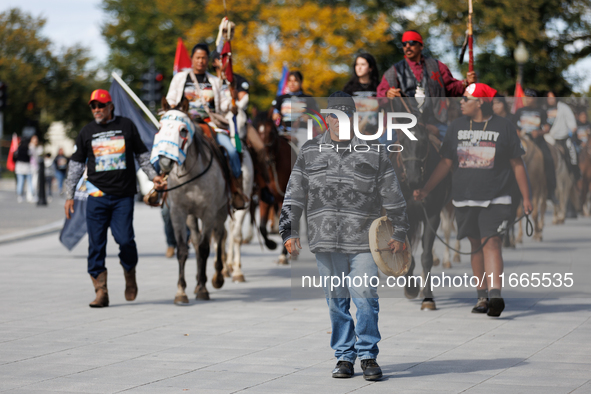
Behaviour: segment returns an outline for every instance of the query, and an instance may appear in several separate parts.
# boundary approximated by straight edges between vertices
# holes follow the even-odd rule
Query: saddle
[[[249,197],[244,194],[242,186],[242,175],[238,178],[234,178],[231,173],[231,169],[229,160],[229,156],[224,154],[225,149],[217,143],[217,141],[214,136],[216,132],[206,123],[197,123],[204,135],[216,149],[214,149],[216,159],[222,168],[226,182],[227,188],[230,192],[231,196],[231,202],[233,207],[238,210],[245,209],[250,200]],[[243,163],[243,155],[241,151],[239,154],[240,162]]]

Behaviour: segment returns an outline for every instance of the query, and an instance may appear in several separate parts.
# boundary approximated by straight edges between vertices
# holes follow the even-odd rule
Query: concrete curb
[[[61,231],[65,220],[59,220],[52,223],[34,228],[5,235],[0,237],[0,245],[13,242],[29,239]]]

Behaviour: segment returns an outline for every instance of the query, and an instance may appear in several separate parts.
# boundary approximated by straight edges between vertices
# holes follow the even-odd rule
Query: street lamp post
[[[514,58],[518,65],[518,82],[521,86],[523,83],[523,65],[527,62],[529,58],[529,54],[524,44],[520,41],[514,53]]]

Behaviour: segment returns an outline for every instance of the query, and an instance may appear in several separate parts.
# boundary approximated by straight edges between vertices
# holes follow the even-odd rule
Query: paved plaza
[[[591,393],[591,299],[572,293],[550,293],[561,297],[506,298],[507,307],[499,319],[470,313],[476,292],[467,292],[468,298],[436,291],[438,311],[420,311],[420,299],[381,298],[380,328],[382,336],[378,361],[385,372],[382,382],[365,382],[358,361],[353,379],[332,379],[330,373],[336,361],[329,345],[331,327],[324,298],[293,299],[291,267],[275,265],[276,252],[263,251],[256,241],[244,247],[243,267],[247,283],[226,282],[221,290],[214,290],[208,281],[212,301],[191,301],[189,307],[174,306],[178,267],[175,259],[164,258],[166,248],[159,211],[137,203],[135,219],[136,239],[140,255],[138,270],[139,295],[135,302],[124,301],[124,281],[114,241],[109,237],[107,266],[111,306],[100,310],[87,307],[95,296],[86,268],[86,237],[71,253],[59,244],[56,233],[0,244],[0,393],[192,393],[211,394],[234,393],[506,393]],[[591,259],[591,219],[570,220],[563,226],[546,225],[543,243],[537,244],[528,239],[514,250],[504,250],[508,272],[523,266],[530,272],[544,272],[549,264],[565,266],[562,272]],[[195,285],[196,260],[192,249],[187,271],[189,296]],[[470,272],[467,256],[446,273]],[[591,268],[581,271],[580,264],[574,280],[588,281]],[[211,258],[208,265],[209,279],[214,274]],[[2,222],[11,213],[1,208]],[[432,272],[442,274],[440,265]]]

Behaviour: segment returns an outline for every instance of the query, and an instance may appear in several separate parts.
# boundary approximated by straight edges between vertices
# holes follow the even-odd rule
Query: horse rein
[[[211,167],[213,162],[214,154],[209,145],[206,145],[206,146],[210,152],[210,158],[209,162],[207,166],[203,171],[192,178],[182,183],[171,188],[170,188],[159,190],[161,192],[167,192],[181,187],[199,178],[205,174]]]
[[[526,219],[526,234],[528,237],[532,237],[534,231],[533,224],[530,219],[528,214],[525,213],[521,216],[508,225],[503,229],[487,237],[481,244],[477,249],[471,252],[462,252],[459,250],[454,248],[443,240],[437,233],[433,228],[429,220],[428,214],[424,205],[421,201],[420,205],[423,211],[425,217],[425,221],[429,228],[442,243],[451,250],[459,254],[464,255],[472,255],[477,253],[481,251],[490,238],[495,236],[499,236],[507,232],[509,228],[520,221],[525,217]]]

